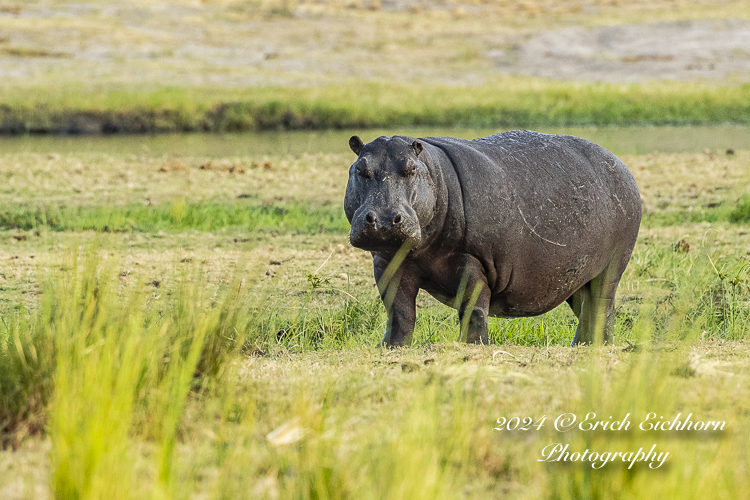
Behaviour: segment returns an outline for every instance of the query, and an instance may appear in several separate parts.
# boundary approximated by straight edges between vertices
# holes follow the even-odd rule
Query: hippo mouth
[[[397,252],[401,247],[407,246],[412,249],[418,245],[420,241],[419,236],[409,236],[398,234],[381,234],[369,232],[360,232],[356,234],[353,231],[350,235],[350,243],[355,247],[366,251],[375,252]]]
[[[412,248],[418,245],[421,239],[421,233],[419,224],[414,214],[401,212],[395,214],[377,214],[371,210],[360,210],[353,219],[349,238],[352,246],[371,252],[386,251],[397,251],[405,245]]]

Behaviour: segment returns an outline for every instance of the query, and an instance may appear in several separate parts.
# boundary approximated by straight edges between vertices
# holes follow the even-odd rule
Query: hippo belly
[[[586,259],[573,259],[569,265],[544,274],[535,274],[525,279],[521,278],[513,279],[505,289],[497,293],[492,294],[490,298],[489,315],[494,317],[509,318],[536,316],[548,312],[567,300],[573,293],[601,272],[601,266],[591,268],[585,265]]]

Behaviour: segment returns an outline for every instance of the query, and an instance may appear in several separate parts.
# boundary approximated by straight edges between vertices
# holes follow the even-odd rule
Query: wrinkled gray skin
[[[488,344],[488,316],[509,318],[540,315],[567,301],[579,320],[573,344],[611,342],[615,291],[635,244],[641,217],[641,203],[637,185],[627,167],[608,150],[580,138],[523,131],[513,131],[470,141],[445,137],[381,137],[366,145],[357,136],[350,138],[350,147],[359,156],[351,168],[343,207],[351,224],[350,244],[373,253],[374,275],[389,316],[383,345],[410,345],[416,318],[415,300],[420,287],[442,302],[458,309],[462,341]]]

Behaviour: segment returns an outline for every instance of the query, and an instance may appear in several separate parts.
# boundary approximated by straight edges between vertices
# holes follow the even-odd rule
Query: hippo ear
[[[420,141],[416,140],[412,143],[412,147],[416,156],[419,156],[423,150],[423,145]]]
[[[357,135],[353,136],[349,139],[349,145],[353,152],[358,155],[364,145],[362,141]]]

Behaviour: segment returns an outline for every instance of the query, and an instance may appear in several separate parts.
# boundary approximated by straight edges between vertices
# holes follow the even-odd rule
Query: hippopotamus
[[[409,345],[414,335],[417,293],[422,288],[438,300],[458,310],[460,341],[488,344],[488,317],[512,318],[540,315],[567,301],[579,321],[571,344],[612,342],[615,292],[635,244],[641,220],[641,200],[634,177],[621,160],[603,147],[578,137],[525,131],[511,131],[472,140],[443,137],[380,137],[367,144],[355,135],[348,142],[358,159],[351,165],[343,207],[351,225],[350,244],[372,253],[375,279],[388,315],[382,344],[388,346]]]

